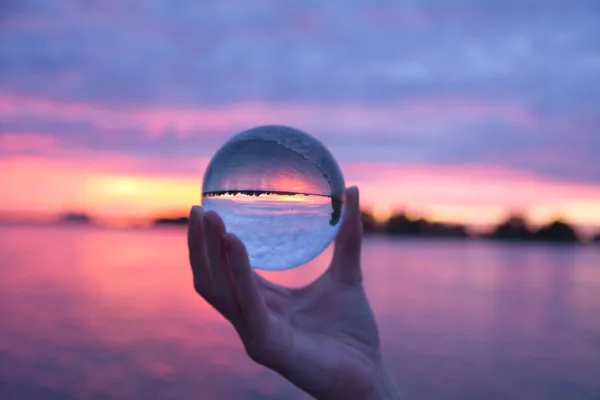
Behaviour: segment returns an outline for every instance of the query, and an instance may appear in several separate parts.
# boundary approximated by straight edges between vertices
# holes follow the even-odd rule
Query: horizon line
[[[124,221],[137,222],[136,226],[145,223],[151,224],[161,219],[180,219],[189,217],[187,212],[167,211],[155,213],[151,215],[141,215],[129,214],[93,213],[83,210],[75,210],[63,211],[34,211],[0,210],[0,223],[61,223],[63,218],[69,216],[86,216],[91,224],[103,225],[102,221]],[[566,223],[574,228],[586,230],[593,229],[600,232],[600,224],[591,223],[587,224],[574,223],[558,215],[543,222],[532,222],[526,213],[511,212],[508,208],[505,217],[497,221],[476,223],[470,222],[441,220],[429,217],[426,213],[413,212],[405,208],[389,214],[389,216],[380,221],[376,219],[373,211],[370,207],[361,208],[360,212],[374,218],[378,224],[386,224],[392,217],[405,216],[412,221],[421,220],[448,225],[458,225],[468,228],[472,228],[496,226],[505,222],[513,216],[522,217],[529,226],[541,226],[550,224],[558,221]],[[325,195],[321,197],[331,197]]]

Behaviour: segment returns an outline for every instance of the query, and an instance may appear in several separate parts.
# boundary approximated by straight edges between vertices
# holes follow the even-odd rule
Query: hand
[[[335,243],[334,255],[330,267],[322,276],[307,286],[296,289],[284,287],[267,281],[251,269],[245,246],[234,234],[226,233],[222,219],[214,211],[203,214],[199,207],[192,207],[188,237],[189,252],[195,290],[233,325],[240,337],[249,356],[255,361],[279,373],[304,391],[319,399],[399,399],[398,392],[382,365],[377,326],[363,288],[360,257],[362,236],[358,190],[354,187],[346,191],[347,206],[345,217]]]

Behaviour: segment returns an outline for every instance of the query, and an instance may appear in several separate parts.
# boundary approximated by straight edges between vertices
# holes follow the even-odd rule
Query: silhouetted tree
[[[563,221],[558,220],[540,228],[535,234],[535,238],[538,240],[548,242],[561,242],[572,243],[579,242],[579,238],[576,232],[570,225]]]
[[[503,240],[515,240],[519,241],[530,240],[534,239],[533,233],[528,226],[524,217],[520,215],[514,214],[508,217],[505,221],[495,228],[489,236],[494,239]]]
[[[176,218],[158,218],[153,221],[153,225],[157,226],[172,225],[186,225],[189,223],[189,219],[186,217],[180,217]]]
[[[596,235],[592,237],[591,242],[592,240],[592,243],[600,244],[600,233],[596,234]]]
[[[404,213],[400,213],[402,214],[394,215],[389,219],[385,225],[384,229],[386,233],[394,235],[401,235],[406,234],[409,230],[409,226],[412,222]]]
[[[464,238],[469,236],[464,226],[456,224],[433,223],[423,218],[414,219],[408,218],[406,214],[402,213],[397,215],[392,216],[385,225],[385,232],[392,235],[423,237],[445,237]]]
[[[511,215],[508,219],[498,226],[489,236],[490,238],[500,240],[530,241],[553,242],[568,242],[572,243],[580,241],[575,230],[567,223],[559,220],[555,221],[536,230],[532,230],[528,225],[524,217],[517,215]]]
[[[455,224],[430,223],[428,227],[428,235],[432,236],[441,237],[448,237],[465,238],[469,236],[469,235],[466,229],[463,225]]]
[[[83,224],[87,224],[91,223],[91,221],[88,215],[84,213],[72,212],[68,212],[64,214],[63,214],[60,219],[60,223],[68,223]]]
[[[363,232],[366,234],[374,233],[377,229],[377,225],[372,215],[368,213],[363,211],[362,213],[361,211],[361,218],[363,226]]]

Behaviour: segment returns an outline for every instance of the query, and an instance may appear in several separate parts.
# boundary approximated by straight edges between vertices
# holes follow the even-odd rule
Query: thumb
[[[333,277],[341,281],[348,283],[362,282],[361,264],[360,259],[361,254],[362,232],[362,225],[359,200],[359,192],[357,187],[353,186],[346,190],[346,210],[343,222],[334,244],[334,253],[330,271]]]

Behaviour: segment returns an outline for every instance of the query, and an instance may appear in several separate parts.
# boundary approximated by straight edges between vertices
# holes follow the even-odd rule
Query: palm
[[[259,285],[263,293],[272,323],[270,342],[272,351],[279,356],[275,359],[258,359],[256,360],[279,371],[289,379],[297,384],[299,379],[307,382],[300,387],[311,386],[308,392],[327,393],[327,397],[340,398],[336,393],[328,393],[328,389],[335,380],[342,384],[334,385],[354,393],[368,389],[379,360],[379,342],[376,324],[360,283],[350,284],[336,281],[329,272],[307,287],[299,289],[291,289],[279,286],[259,278]],[[289,360],[281,358],[281,354],[289,355]]]
[[[365,398],[371,389],[370,385],[380,365],[379,342],[376,324],[364,292],[360,265],[361,225],[357,190],[348,190],[347,212],[336,241],[333,260],[329,268],[320,278],[303,288],[293,289],[277,285],[262,278],[251,269],[244,244],[234,235],[226,232],[223,222],[214,212],[203,216],[192,213],[188,241],[196,291],[230,321],[237,331],[250,357],[256,361],[276,371],[307,392],[318,398],[348,398],[349,393],[354,398]]]

